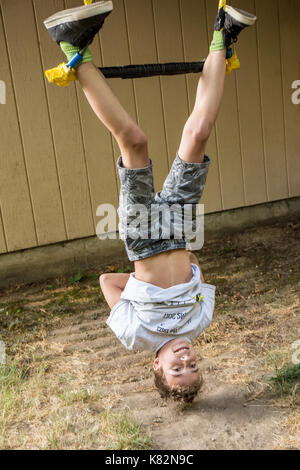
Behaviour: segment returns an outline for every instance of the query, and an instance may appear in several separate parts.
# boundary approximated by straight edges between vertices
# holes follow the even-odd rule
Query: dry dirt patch
[[[205,381],[204,389],[192,406],[184,408],[162,402],[153,386],[151,354],[144,352],[133,353],[125,350],[104,323],[109,312],[99,288],[95,274],[111,271],[128,270],[128,265],[99,267],[99,273],[85,273],[77,283],[67,279],[56,279],[40,285],[18,286],[0,292],[0,335],[7,345],[9,373],[0,375],[1,399],[0,422],[0,448],[65,448],[69,449],[92,448],[136,449],[147,448],[172,449],[242,449],[299,448],[299,385],[296,381],[287,394],[282,394],[272,388],[269,379],[282,366],[291,362],[291,344],[300,338],[300,271],[300,232],[296,225],[285,223],[256,229],[218,240],[207,241],[205,247],[198,255],[207,282],[217,285],[217,299],[214,321],[195,343]]]

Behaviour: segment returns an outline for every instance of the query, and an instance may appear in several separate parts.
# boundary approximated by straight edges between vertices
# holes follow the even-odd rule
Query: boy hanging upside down
[[[199,203],[206,181],[210,159],[205,153],[206,145],[217,117],[223,96],[226,68],[226,60],[232,52],[231,46],[243,29],[254,24],[257,17],[246,12],[223,5],[218,12],[212,44],[199,81],[194,108],[184,127],[180,144],[173,165],[161,192],[154,194],[152,161],[149,157],[146,136],[121,105],[102,74],[93,63],[90,51],[86,49],[81,63],[76,69],[77,77],[92,108],[98,117],[113,135],[119,146],[121,155],[117,162],[121,185],[119,214],[120,218],[119,230],[123,236],[129,260],[134,262],[135,272],[130,274],[104,274],[100,276],[100,284],[106,300],[111,310],[107,323],[125,347],[130,350],[149,350],[156,354],[153,366],[156,385],[162,397],[191,403],[201,387],[202,378],[198,370],[196,354],[191,344],[211,322],[214,309],[215,287],[205,283],[197,258],[189,251],[187,238],[179,239],[174,236],[174,226],[170,237],[164,238],[160,227],[160,239],[151,239],[150,227],[151,223],[151,206],[179,204],[182,208],[189,204],[195,208]],[[91,42],[102,26],[105,18],[113,9],[112,1],[103,1],[57,13],[45,21],[47,29],[69,59]],[[135,234],[130,233],[130,214],[135,213],[135,208],[139,203],[147,208],[146,230],[150,235],[145,237],[145,228],[135,227]]]

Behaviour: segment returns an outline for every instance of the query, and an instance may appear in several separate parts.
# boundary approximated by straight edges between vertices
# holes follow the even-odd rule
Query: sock
[[[210,47],[210,52],[214,51],[223,50],[225,49],[223,34],[223,32],[221,31],[216,31],[216,30],[214,31],[213,40]]]
[[[67,58],[68,62],[73,58],[76,53],[80,51],[80,48],[63,41],[60,41],[60,46],[62,50],[65,54]],[[93,61],[92,55],[88,47],[84,52],[83,56],[83,60],[78,65]]]

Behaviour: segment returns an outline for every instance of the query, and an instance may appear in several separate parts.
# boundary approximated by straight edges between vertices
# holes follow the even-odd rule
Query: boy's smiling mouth
[[[186,346],[181,346],[183,347],[178,348],[173,352],[176,353],[177,353],[184,350],[190,351],[188,350],[190,349]]]

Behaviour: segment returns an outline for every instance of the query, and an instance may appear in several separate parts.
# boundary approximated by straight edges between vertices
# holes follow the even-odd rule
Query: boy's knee
[[[132,149],[139,151],[140,150],[141,151],[147,148],[147,138],[143,131],[137,126],[133,125],[129,125],[126,129],[122,131],[121,135],[119,137],[123,147],[125,148]]]
[[[192,122],[187,123],[184,129],[185,136],[189,139],[190,143],[197,148],[203,146],[208,140],[212,131],[213,127],[213,123],[207,118],[200,119],[196,123]]]

